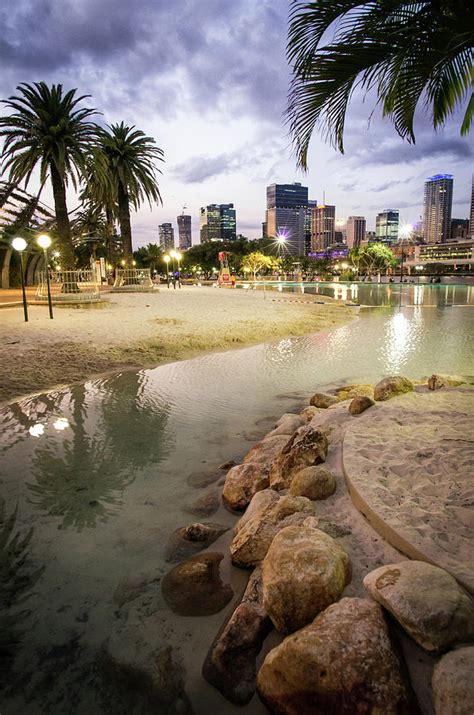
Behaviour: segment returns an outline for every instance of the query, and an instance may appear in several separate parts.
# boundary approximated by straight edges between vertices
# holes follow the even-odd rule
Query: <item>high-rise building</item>
[[[305,250],[304,252],[307,256],[311,251],[311,236],[312,214],[312,209],[318,206],[316,200],[308,199],[308,206],[305,210],[304,226],[305,238]]]
[[[460,219],[453,218],[451,221],[450,235],[450,239],[455,241],[462,240],[469,238],[469,219]]]
[[[312,252],[323,251],[335,243],[335,212],[336,210],[334,205],[325,205],[316,206],[312,210],[312,224],[311,247]]]
[[[426,243],[436,243],[445,242],[450,239],[451,225],[451,219],[453,188],[453,179],[452,175],[446,174],[440,174],[429,178],[425,183],[424,188],[424,219],[423,223],[424,233],[424,239]]]
[[[178,243],[180,250],[186,250],[191,247],[192,243],[191,216],[183,213],[177,217],[178,231]]]
[[[273,184],[267,187],[266,192],[267,197],[266,226],[267,236],[272,238],[283,234],[286,238],[286,246],[289,253],[295,255],[303,255],[305,251],[305,216],[308,205],[308,188],[296,182],[292,184]]]
[[[236,212],[234,208],[234,204],[213,204],[200,208],[200,234],[201,242],[212,241],[227,241],[236,239]]]
[[[375,232],[376,236],[376,240],[386,243],[394,243],[398,240],[399,220],[399,210],[387,209],[376,215],[376,227]]]
[[[349,216],[346,225],[346,243],[349,248],[358,248],[365,239],[366,227],[366,219],[362,216]]]
[[[164,223],[158,226],[159,232],[159,243],[163,250],[166,251],[174,248],[174,231],[173,227],[171,223]]]

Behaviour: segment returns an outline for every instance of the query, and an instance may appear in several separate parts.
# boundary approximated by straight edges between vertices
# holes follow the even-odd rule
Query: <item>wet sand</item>
[[[259,291],[227,290],[208,287],[189,286],[178,290],[169,290],[165,287],[151,294],[108,294],[104,308],[87,309],[55,308],[53,321],[49,319],[47,306],[30,305],[30,322],[24,323],[21,306],[0,311],[0,360],[5,367],[0,386],[0,404],[25,395],[84,380],[108,372],[131,368],[137,369],[191,357],[206,352],[250,345],[283,337],[295,336],[327,330],[354,318],[357,310],[320,296],[306,296],[303,301],[278,302],[276,293]]]

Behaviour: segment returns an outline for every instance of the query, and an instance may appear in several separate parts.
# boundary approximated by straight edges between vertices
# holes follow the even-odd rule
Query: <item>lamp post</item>
[[[165,255],[163,259],[165,261],[167,274],[167,284],[168,290],[170,286],[169,279],[169,264],[170,260],[171,260],[169,255]]]
[[[178,270],[178,282],[180,289],[181,287],[181,279],[180,262],[182,258],[182,254],[178,251],[177,250],[176,255]]]
[[[48,304],[49,310],[49,315],[50,319],[53,319],[53,314],[51,294],[49,274],[48,253],[48,249],[51,244],[51,238],[46,234],[42,234],[38,236],[37,241],[40,247],[43,249],[45,262],[45,268],[47,283]]]
[[[24,318],[25,322],[28,322],[28,312],[26,295],[25,286],[24,274],[23,259],[23,252],[27,246],[26,240],[21,237],[15,237],[12,242],[12,247],[19,253],[20,259],[20,270],[21,276],[22,294],[23,302]]]

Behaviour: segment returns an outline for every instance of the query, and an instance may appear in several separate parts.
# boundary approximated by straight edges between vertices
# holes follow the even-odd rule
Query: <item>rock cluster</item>
[[[304,467],[316,465],[325,462],[328,449],[328,440],[326,435],[323,431],[313,428],[311,423],[303,427],[299,428],[285,445],[273,462],[270,470],[269,479],[270,486],[274,489],[280,490],[289,488],[293,476]]]
[[[459,648],[444,655],[434,667],[432,679],[433,697],[436,715],[471,715],[474,711],[474,646],[468,646]]]

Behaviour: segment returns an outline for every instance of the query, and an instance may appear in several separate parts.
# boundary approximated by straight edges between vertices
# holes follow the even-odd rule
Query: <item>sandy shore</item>
[[[103,309],[83,309],[55,308],[54,320],[50,320],[46,306],[31,305],[29,322],[24,324],[21,306],[0,311],[0,360],[5,367],[0,387],[0,404],[28,394],[79,381],[113,370],[148,367],[162,363],[191,357],[203,352],[240,347],[274,339],[326,330],[353,319],[356,310],[325,298],[306,296],[303,303],[295,297],[267,292],[235,290],[220,290],[216,288],[189,286],[176,291],[164,288],[152,294],[108,294],[109,301]],[[314,298],[325,303],[315,303]]]

